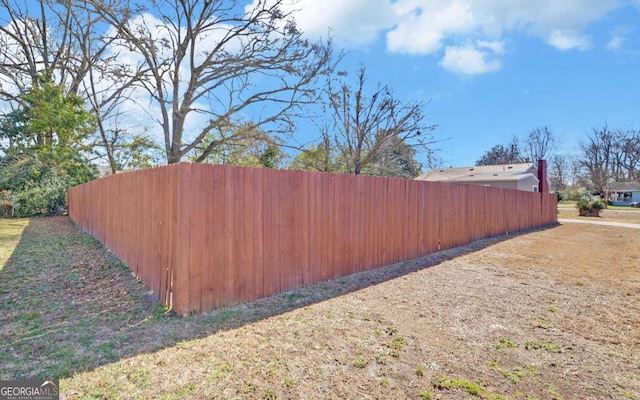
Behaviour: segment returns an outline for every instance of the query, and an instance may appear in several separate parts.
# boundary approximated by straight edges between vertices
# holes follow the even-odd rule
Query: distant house
[[[471,184],[504,188],[535,192],[548,192],[549,185],[546,175],[546,161],[542,160],[537,163],[524,163],[496,165],[433,169],[415,179],[419,180]],[[542,189],[540,183],[540,177],[544,175]]]
[[[634,202],[640,202],[640,181],[632,182],[622,182],[618,183],[611,196],[608,200],[611,200],[613,205],[617,205],[624,206],[628,205]]]

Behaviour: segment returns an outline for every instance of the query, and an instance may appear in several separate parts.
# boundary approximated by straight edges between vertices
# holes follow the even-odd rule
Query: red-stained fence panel
[[[420,256],[488,237],[556,223],[556,195],[486,187],[373,177],[181,163],[174,165],[110,176],[69,189],[69,214],[78,227],[93,235],[125,262],[161,302],[183,315],[256,299],[310,284]]]

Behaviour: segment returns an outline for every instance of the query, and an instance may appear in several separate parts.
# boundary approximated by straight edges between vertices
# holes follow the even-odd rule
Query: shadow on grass
[[[248,303],[179,319],[152,300],[147,289],[131,275],[128,269],[96,240],[78,231],[67,217],[33,218],[26,228],[19,243],[0,274],[0,379],[61,378],[129,357],[173,346],[180,342],[208,336],[222,330],[232,329],[390,280],[484,248],[526,232],[487,239],[413,260],[316,284]]]

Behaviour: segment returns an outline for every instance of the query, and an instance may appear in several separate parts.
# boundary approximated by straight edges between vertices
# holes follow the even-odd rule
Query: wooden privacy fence
[[[71,188],[69,192],[69,214],[78,226],[98,239],[130,267],[161,301],[183,315],[256,299],[302,286],[410,259],[484,238],[556,223],[556,195],[479,186],[324,173],[181,163],[157,168],[114,175]]]

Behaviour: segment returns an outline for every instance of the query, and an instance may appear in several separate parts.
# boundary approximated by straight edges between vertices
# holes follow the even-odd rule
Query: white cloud
[[[469,0],[474,6],[475,15],[485,31],[495,34],[499,34],[506,30],[519,30],[543,38],[547,36],[552,32],[559,29],[566,30],[580,30],[590,23],[600,19],[609,12],[620,6],[620,2],[616,0],[564,0],[560,1],[554,0],[513,0],[509,1],[499,0]]]
[[[591,43],[588,37],[584,35],[576,34],[575,32],[567,31],[556,30],[551,33],[548,40],[548,43],[553,46],[560,50],[572,50],[570,49],[586,50],[591,47]]]
[[[467,33],[471,33],[475,27],[475,22],[469,6],[461,2],[455,1],[440,7],[435,3],[433,5],[414,8],[408,15],[404,15],[399,21],[397,26],[387,34],[387,46],[390,51],[417,54],[429,54],[441,49],[443,40],[449,35]],[[398,8],[403,4],[399,1]]]
[[[449,46],[445,48],[445,54],[440,64],[444,68],[455,73],[465,75],[473,75],[485,73],[501,69],[501,61],[495,56],[503,52],[503,47],[502,43],[479,42],[476,46]]]
[[[613,51],[622,49],[629,36],[633,33],[634,29],[633,27],[624,25],[620,25],[613,28],[610,34],[610,38],[606,45],[606,49]],[[639,4],[640,6],[640,0],[638,0]]]
[[[606,48],[609,50],[618,50],[622,48],[625,39],[623,36],[617,35],[613,37],[612,37],[608,43],[607,42]]]
[[[387,31],[387,42],[389,49],[406,52],[429,53],[440,49],[443,41],[453,36],[479,33],[493,37],[501,36],[505,31],[518,30],[546,39],[555,31],[580,31],[591,22],[597,21],[622,4],[619,0],[565,0],[561,1],[553,0],[399,0],[301,0],[284,6],[286,11],[293,11],[302,30],[313,35],[325,35],[330,26],[335,37],[341,41],[359,44],[365,44],[375,40],[380,32]]]
[[[388,0],[356,0],[342,1],[330,0],[326,1],[310,0],[302,0],[298,1],[292,1],[283,5],[285,12],[294,12],[298,26],[303,32],[313,37],[326,37],[330,29],[333,36],[340,45],[348,47],[358,47],[368,45],[375,41],[382,32],[393,27],[397,20],[393,4]]]
[[[591,41],[584,31],[590,24],[600,20],[613,10],[633,1],[640,5],[640,0],[508,0],[322,0],[302,0],[292,3],[286,10],[294,12],[302,30],[313,35],[326,35],[329,26],[338,44],[346,46],[366,46],[384,37],[388,51],[416,55],[439,54],[448,48],[450,57],[456,49],[464,49],[469,40],[475,41],[502,42],[505,35],[511,32],[519,32],[542,40],[550,45],[563,50],[574,49],[585,50],[591,47]],[[478,47],[471,48],[484,54]]]
[[[487,49],[491,51],[497,55],[500,55],[504,53],[504,42],[498,41],[478,41],[477,43],[478,47],[483,49]]]

